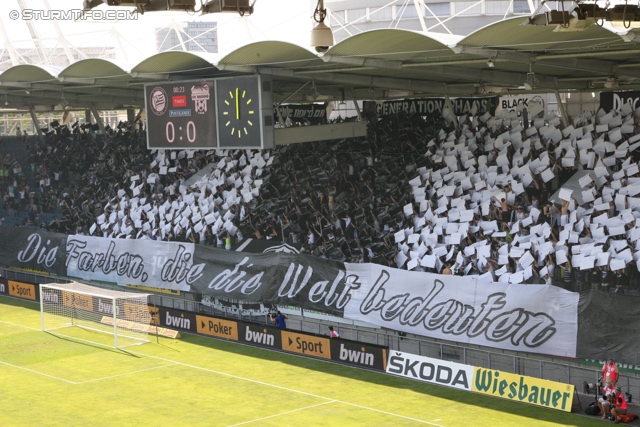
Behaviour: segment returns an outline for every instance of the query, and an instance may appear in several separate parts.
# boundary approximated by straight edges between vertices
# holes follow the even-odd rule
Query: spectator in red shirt
[[[609,383],[616,384],[618,379],[619,372],[617,367],[614,363],[613,359],[609,358],[603,367],[602,372],[603,370],[603,381]]]
[[[614,423],[619,423],[621,419],[620,416],[621,415],[627,414],[628,406],[625,398],[622,394],[621,389],[617,386],[616,390],[614,407],[611,409],[611,413],[614,418]]]

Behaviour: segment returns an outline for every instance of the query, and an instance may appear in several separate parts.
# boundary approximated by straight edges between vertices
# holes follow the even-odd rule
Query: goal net
[[[111,346],[119,348],[148,342],[148,333],[150,328],[151,318],[147,305],[148,294],[135,293],[101,288],[77,282],[72,282],[67,284],[54,283],[41,285],[40,299],[42,331],[50,332],[55,331],[55,335],[70,337],[95,344]],[[101,335],[96,335],[95,332],[110,334],[113,338]],[[82,332],[77,329],[71,328],[80,328]]]

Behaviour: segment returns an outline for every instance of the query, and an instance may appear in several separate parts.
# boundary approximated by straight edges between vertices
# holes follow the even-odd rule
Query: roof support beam
[[[614,54],[620,54],[620,51],[607,51],[597,52],[587,51],[576,53],[537,55],[525,53],[467,47],[462,47],[461,52],[476,56],[481,56],[487,58],[492,58],[497,61],[504,60],[526,63],[538,63],[545,66],[551,66],[564,69],[610,74],[616,73],[627,76],[635,77],[639,77],[640,73],[624,72],[618,72],[618,67],[616,63],[612,61],[605,61],[597,59],[593,59],[594,56],[606,56]],[[624,53],[636,54],[640,53],[640,49],[633,50],[625,50]],[[567,59],[573,59],[573,61],[567,61]],[[426,67],[431,64],[425,64]]]
[[[102,78],[98,77],[94,78],[83,78],[67,77],[61,76],[63,77],[58,77],[59,82],[68,83],[83,85],[94,85],[106,87],[116,87],[127,88],[129,85],[129,80]]]
[[[561,117],[562,122],[564,126],[567,126],[568,122],[567,115],[563,104],[558,90],[556,89],[555,88],[554,92],[556,99],[557,104],[560,111]]]
[[[451,78],[459,78],[468,80],[471,82],[479,82],[499,85],[522,86],[527,78],[526,74],[501,71],[493,69],[489,70],[481,70],[447,66],[435,67],[429,70],[430,74],[440,75]],[[537,75],[538,88],[556,89],[556,83],[555,79],[542,75]],[[568,84],[561,89],[568,89],[572,87]]]
[[[40,125],[38,121],[34,106],[33,105],[29,105],[29,110],[34,127],[36,130],[38,140],[40,143],[44,143],[42,129],[41,131]]]
[[[29,95],[25,95],[8,94],[8,100],[11,106],[21,107],[27,109],[29,105],[47,105],[53,107],[57,105],[60,101],[60,92],[36,92],[32,91]],[[135,105],[140,106],[144,101],[144,97],[140,96],[136,98],[128,96],[127,97],[104,95],[99,97],[99,104],[105,108],[119,108],[124,105]],[[83,98],[76,95],[65,92],[66,99],[69,103],[70,108],[81,108],[90,107],[92,97]]]
[[[216,68],[223,71],[230,71],[237,72],[241,73],[254,74],[258,71],[258,67],[254,66],[248,66],[228,64],[221,63],[216,65]]]
[[[12,66],[17,66],[19,63],[18,55],[15,48],[12,43],[7,33],[1,17],[0,18],[0,32],[2,35],[4,42],[9,54]]]
[[[0,88],[5,89],[2,93],[18,93],[31,94],[31,96],[51,95],[60,98],[60,95],[63,91],[66,95],[79,96],[93,96],[103,94],[109,96],[128,98],[138,97],[142,96],[143,91],[139,89],[130,89],[124,88],[122,89],[96,86],[69,86],[46,84],[34,84],[12,83],[0,82]]]
[[[170,75],[169,73],[163,74],[165,73],[154,73],[136,72],[132,72],[131,74],[133,78],[140,79],[147,79],[151,81],[155,81],[159,80],[161,81],[165,81],[170,79]]]
[[[361,121],[363,120],[363,116],[359,106],[357,97],[355,96],[353,88],[351,88],[349,92],[350,92],[351,98],[354,104],[354,106],[356,110],[358,119]]]
[[[0,87],[4,87],[9,88],[9,87],[18,88],[30,89],[31,88],[31,84],[30,83],[16,82],[0,81]]]
[[[611,74],[616,72],[617,67],[614,62],[604,61],[593,59],[583,59],[575,57],[577,58],[551,59],[537,59],[537,62],[544,66],[551,66],[559,68],[607,74]]]
[[[95,84],[96,80],[95,78],[83,78],[67,77],[61,76],[63,77],[58,77],[58,80],[63,83],[71,83],[88,84],[92,85]]]
[[[319,73],[313,77],[315,81],[320,81],[364,87],[381,87],[391,89],[434,94],[444,95],[447,90],[446,85],[439,82],[419,81],[406,79],[379,77],[372,77],[353,74],[331,73]],[[258,72],[284,77],[308,79],[308,74],[299,76],[297,73],[291,70],[272,68],[260,68]],[[469,94],[470,90],[462,87],[457,87],[454,91],[450,86],[448,89],[450,95],[458,95]],[[470,83],[468,87],[473,87],[473,83]]]
[[[105,127],[96,107],[92,104],[91,105],[91,111],[95,120],[98,125],[101,132],[104,133],[105,131]]]
[[[107,88],[97,88],[92,91],[88,90],[76,91],[75,92],[72,87],[65,90],[65,94],[75,94],[79,97],[95,97],[95,95],[102,94],[117,97],[121,97],[125,98],[128,97],[133,98],[139,96],[143,96],[143,91],[139,90],[127,90]]]
[[[542,60],[563,58],[564,59],[568,58],[591,57],[598,57],[603,56],[618,55],[622,53],[627,54],[640,54],[640,49],[630,49],[625,51],[615,50],[597,51],[595,52],[586,50],[581,52],[558,54],[553,54],[541,55],[537,56],[537,59]]]
[[[94,83],[89,82],[85,79],[77,81],[82,83],[82,86],[77,86],[60,84],[42,83],[10,82],[5,81],[0,83],[0,88],[9,90],[14,89],[23,89],[26,91],[48,91],[60,93],[63,91],[66,93],[88,93],[86,94],[105,93],[111,95],[118,93],[128,97],[132,94],[139,93],[142,89],[132,88],[125,82],[114,82],[110,81],[108,86],[100,86],[101,79]],[[63,83],[69,83],[65,79]]]
[[[44,64],[47,60],[42,43],[35,24],[33,20],[29,19],[30,20],[24,20],[27,26],[34,44],[38,53],[40,63]],[[22,12],[29,9],[23,0],[16,0],[21,11]]]
[[[174,30],[178,39],[180,46],[182,51],[188,51],[188,50],[183,40],[182,34],[182,30],[178,25],[175,20],[176,19],[172,19],[170,26],[170,28]]]
[[[52,23],[58,37],[58,42],[62,45],[70,65],[76,61],[71,50],[68,42],[61,30],[56,19],[52,19]],[[49,5],[48,0],[42,0],[46,11],[50,11],[51,9]]]
[[[360,56],[358,57],[351,57],[335,55],[325,55],[321,58],[326,62],[331,62],[359,66],[369,66],[374,68],[393,69],[398,70],[402,68],[402,61],[396,61],[382,60]]]
[[[421,12],[421,2],[423,6],[425,1],[421,0],[413,0],[415,9],[416,9],[420,24],[423,32],[427,32],[428,30],[424,20],[423,14]]]
[[[535,61],[537,57],[533,54],[507,50],[489,49],[485,49],[476,47],[462,46],[456,46],[453,52],[467,54],[484,58],[494,58],[503,57],[509,60],[528,62]]]
[[[445,85],[445,104],[446,106],[450,111],[452,114],[455,111],[452,104],[447,90]],[[454,113],[451,116],[454,125],[457,130],[458,127],[458,122],[457,117]]]

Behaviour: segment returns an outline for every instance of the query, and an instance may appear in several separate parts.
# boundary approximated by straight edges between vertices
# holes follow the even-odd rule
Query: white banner
[[[472,383],[474,376],[474,366],[468,365],[425,357],[403,352],[394,351],[390,351],[386,372],[408,378],[417,380],[456,388],[468,391],[472,391]]]
[[[577,309],[580,295],[554,286],[538,285],[519,285],[500,283],[478,283],[474,276],[466,277],[440,275],[387,268],[374,264],[346,264],[347,280],[361,285],[351,290],[351,298],[344,309],[344,318],[364,321],[399,331],[457,342],[525,352],[531,352],[575,358],[577,339]]]
[[[157,243],[149,240],[141,240],[119,239],[74,235],[67,238],[66,255],[67,276],[81,279],[115,283],[122,285],[141,285],[175,290],[190,291],[190,284],[199,278],[204,268],[204,264],[193,265],[194,245],[190,243],[164,242]]]

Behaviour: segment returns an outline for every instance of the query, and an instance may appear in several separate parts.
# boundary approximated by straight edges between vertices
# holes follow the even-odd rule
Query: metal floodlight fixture
[[[607,88],[611,88],[618,87],[619,85],[615,76],[612,76],[608,78],[607,79],[604,83],[604,87]]]
[[[526,90],[533,90],[536,86],[537,80],[535,74],[532,69],[532,63],[530,63],[529,72],[527,73],[527,77],[525,82],[523,84]]]
[[[346,107],[345,96],[345,89],[343,88],[340,89],[341,93],[341,100],[338,105],[339,107],[344,106]]]
[[[572,10],[568,11],[551,11],[546,13],[547,19],[547,25],[558,25],[554,31],[555,32],[572,32],[583,31],[590,27],[596,23],[595,12],[599,10],[597,5],[591,6],[576,4]],[[599,11],[597,16],[600,16]]]
[[[334,41],[332,30],[323,22],[327,15],[323,0],[318,0],[317,6],[314,12],[313,18],[319,24],[312,30],[310,43],[318,53],[326,53],[331,45],[333,47]]]
[[[252,14],[254,8],[255,0],[250,3],[250,0],[221,0],[199,1],[202,7],[196,11],[196,0],[83,0],[83,10],[89,10],[104,4],[108,6],[121,7],[134,7],[141,14],[147,12],[168,11],[201,12],[202,14],[213,13],[226,13],[224,12],[238,13],[242,16]]]
[[[212,0],[203,5],[202,10],[202,14],[211,13],[231,13],[235,12],[242,16],[253,14],[255,1],[251,2],[248,0]]]
[[[490,68],[494,68],[495,66],[495,60],[491,58],[488,60],[487,61],[487,66]]]
[[[140,13],[144,13],[146,11],[179,11],[194,12],[195,10],[196,0],[164,0],[160,1],[156,0],[145,0],[141,1],[137,0],[108,0],[111,1],[115,1],[119,3],[128,3],[129,6],[133,2],[133,6],[137,8]]]
[[[59,106],[63,109],[65,109],[69,104],[65,97],[64,92],[62,92],[61,99],[57,106]]]
[[[608,14],[607,19],[613,27],[629,29],[636,28],[640,28],[640,7],[636,5],[630,5],[626,4],[624,5],[617,5],[610,9],[608,9]]]
[[[574,8],[568,11],[564,9],[564,2],[560,2],[562,5],[562,10],[553,10],[543,13],[539,13],[546,0],[542,0],[535,12],[521,25],[556,26],[555,31],[563,32],[583,31],[595,24],[602,26],[604,21],[608,21],[613,27],[629,29],[636,28],[640,28],[640,6],[628,4],[628,0],[624,5],[616,5],[609,8],[609,2],[603,9],[596,4],[588,4],[577,1]]]
[[[311,93],[309,94],[307,99],[312,101],[316,101],[320,95],[315,83],[315,80],[312,81]]]
[[[602,25],[602,22],[607,19],[608,12],[607,8],[603,8],[599,7],[595,2],[593,5],[585,4],[578,4],[575,10],[577,10],[582,19],[593,19],[597,21],[598,25]]]

